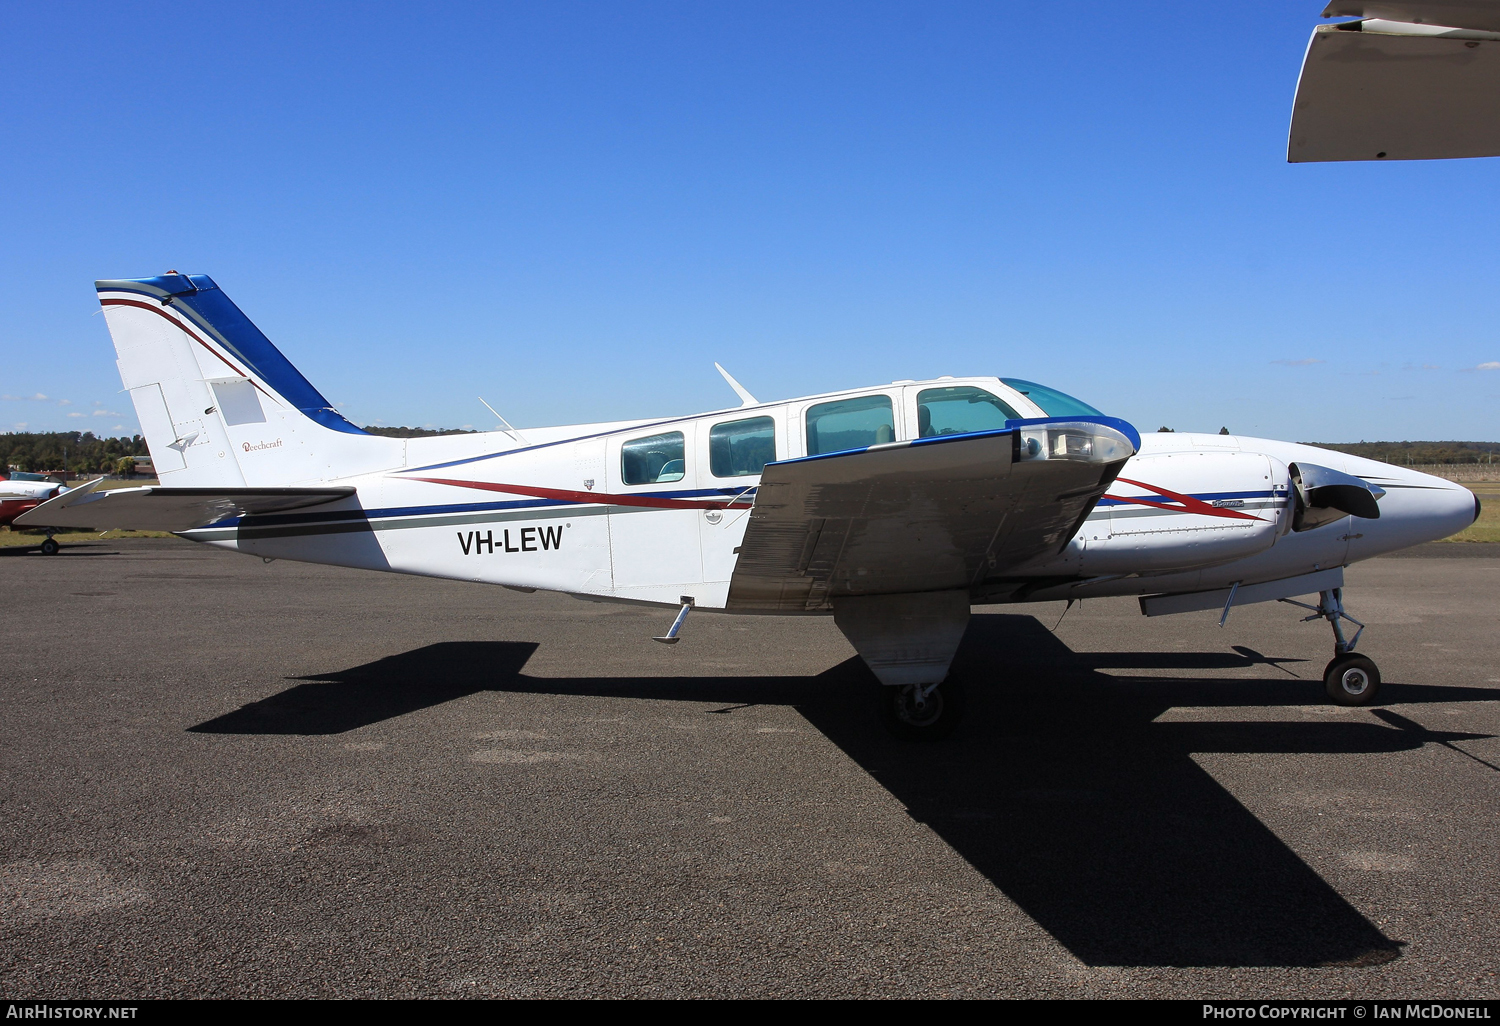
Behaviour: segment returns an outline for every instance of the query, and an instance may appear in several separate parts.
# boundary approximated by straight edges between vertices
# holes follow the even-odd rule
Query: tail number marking
[[[510,529],[501,529],[498,539],[493,530],[457,532],[457,537],[464,555],[548,551],[560,549],[563,535],[563,526],[522,527],[517,531],[519,545],[512,545],[512,534]]]

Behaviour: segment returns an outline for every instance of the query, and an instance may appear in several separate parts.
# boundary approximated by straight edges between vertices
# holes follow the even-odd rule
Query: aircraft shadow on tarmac
[[[533,643],[465,642],[437,644],[306,681],[278,695],[190,729],[229,734],[334,734],[482,691],[724,703],[720,715],[760,703],[792,705],[1081,961],[1094,966],[1278,966],[1373,965],[1400,957],[1400,942],[1386,937],[1190,757],[1194,753],[1382,754],[1459,741],[1489,736],[1431,731],[1389,709],[1313,722],[1279,721],[1153,722],[1171,706],[1282,706],[1322,703],[1322,680],[1297,680],[1276,660],[1239,647],[1236,653],[1076,654],[1029,615],[975,615],[954,669],[969,684],[966,723],[951,740],[936,746],[905,745],[887,736],[873,712],[873,677],[853,658],[811,678],[648,678],[548,679],[522,674]],[[1500,700],[1500,689],[1387,684],[1384,705]],[[1102,675],[1097,668],[1205,669],[1257,665],[1278,671],[1265,679]]]
[[[97,549],[86,543],[69,543],[61,546],[57,556],[118,556],[122,554],[118,549]],[[0,547],[0,557],[12,557],[35,556],[43,558],[56,558],[56,556],[47,557],[40,551],[40,540],[34,545],[20,545]]]

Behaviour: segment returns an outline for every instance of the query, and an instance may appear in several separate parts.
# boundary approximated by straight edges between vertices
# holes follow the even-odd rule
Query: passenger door
[[[760,480],[761,471],[765,464],[785,457],[784,424],[781,417],[762,413],[746,416],[727,416],[721,420],[704,424],[700,430],[699,453],[700,481],[707,493],[704,498],[749,502]],[[748,521],[748,507],[701,511],[699,526],[704,582],[726,582],[731,579]]]
[[[692,594],[691,587],[703,583],[703,569],[698,536],[699,509],[678,507],[670,500],[692,498],[696,488],[695,425],[688,423],[609,439],[607,465],[610,492],[633,500],[629,503],[615,502],[608,519],[615,591],[649,601],[675,602],[679,594]],[[648,594],[646,589],[661,589],[661,595]]]

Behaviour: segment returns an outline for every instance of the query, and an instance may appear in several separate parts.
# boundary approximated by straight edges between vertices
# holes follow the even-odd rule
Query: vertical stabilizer
[[[344,418],[207,276],[171,273],[153,278],[97,281],[96,285],[116,350],[122,381],[130,393],[154,463],[164,484],[193,487],[287,485],[322,481],[404,466],[405,442],[367,434]]]

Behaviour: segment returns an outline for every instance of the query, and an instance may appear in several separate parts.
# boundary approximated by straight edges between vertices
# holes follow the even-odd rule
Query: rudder
[[[131,396],[154,463],[164,484],[193,487],[298,484],[399,467],[404,464],[404,442],[367,434],[341,416],[208,276],[170,273],[152,278],[97,281],[96,286],[116,349],[122,381]]]

